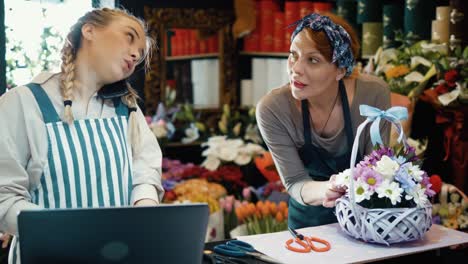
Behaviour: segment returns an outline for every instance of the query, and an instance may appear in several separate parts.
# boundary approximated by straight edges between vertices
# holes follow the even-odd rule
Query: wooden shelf
[[[191,147],[202,146],[200,145],[204,142],[197,141],[193,141],[195,142],[186,143],[178,142],[170,142],[165,144],[164,147]]]
[[[166,57],[166,61],[175,61],[184,60],[203,59],[214,59],[219,57],[219,53],[207,53],[203,54],[190,55],[178,56],[168,56]]]
[[[240,51],[240,55],[256,57],[271,57],[282,58],[286,58],[290,55],[289,54],[288,52],[246,52],[242,51],[241,53]]]

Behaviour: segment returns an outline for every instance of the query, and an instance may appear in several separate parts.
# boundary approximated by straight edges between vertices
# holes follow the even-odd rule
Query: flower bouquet
[[[430,44],[425,41],[421,41],[411,45],[403,45],[397,48],[384,49],[380,48],[363,71],[379,76],[386,81],[389,85],[391,92],[407,96],[410,98],[417,97],[425,87],[430,78],[436,74],[436,69],[434,63],[438,61],[447,54],[447,47],[443,45]]]
[[[406,107],[393,107],[386,111],[365,105],[360,105],[361,115],[368,117],[358,128],[352,151],[350,168],[337,175],[336,183],[347,187],[347,194],[336,201],[336,215],[339,223],[344,232],[353,237],[364,241],[389,245],[389,244],[420,239],[431,226],[431,205],[428,197],[434,195],[429,178],[425,172],[420,169],[418,158],[415,154],[415,150],[407,144],[399,121],[407,117]],[[391,122],[395,125],[400,136],[398,141],[403,143],[403,148],[397,148],[393,149],[382,145],[382,141],[379,132],[379,123],[381,119]],[[359,136],[366,125],[373,121],[370,131],[372,143],[376,146],[375,150],[355,166]]]
[[[454,56],[441,58],[441,60],[435,63],[438,72],[437,80],[434,84],[433,87],[424,91],[420,98],[434,106],[437,109],[444,107],[456,107],[462,104],[466,104],[468,101],[468,91],[467,87],[468,83],[468,46],[466,46],[462,53],[461,48],[456,50]]]
[[[255,204],[244,201],[243,203],[237,205],[235,212],[239,223],[245,224],[248,235],[269,233],[282,231],[287,229],[287,224],[288,208],[286,202],[283,201],[277,204],[268,200],[264,201],[259,201]]]
[[[181,142],[186,144],[205,138],[206,130],[205,125],[197,121],[199,118],[194,115],[193,106],[188,104],[180,104],[167,109],[166,108],[163,103],[159,103],[156,114],[151,119],[149,123],[150,128],[159,141],[163,143],[170,142]]]
[[[205,238],[205,242],[216,241],[224,239],[224,222],[223,211],[220,206],[219,199],[227,194],[226,190],[222,185],[215,183],[211,183],[203,179],[191,179],[176,185],[173,190],[177,200],[173,203],[207,203],[209,207],[210,211],[208,222],[207,230]]]

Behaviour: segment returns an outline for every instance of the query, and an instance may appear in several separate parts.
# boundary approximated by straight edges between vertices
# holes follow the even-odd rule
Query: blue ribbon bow
[[[370,129],[370,133],[372,144],[376,146],[376,143],[383,144],[380,134],[379,124],[381,119],[384,119],[396,125],[399,129],[399,133],[398,142],[400,142],[404,136],[404,132],[401,127],[400,120],[407,120],[408,116],[407,108],[399,106],[392,107],[387,110],[381,110],[377,108],[371,106],[365,105],[360,105],[360,115],[367,117],[368,120],[373,121]]]

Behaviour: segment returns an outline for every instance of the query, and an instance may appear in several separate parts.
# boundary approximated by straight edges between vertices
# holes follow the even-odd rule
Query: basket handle
[[[360,135],[367,124],[372,123],[370,130],[370,134],[373,145],[379,144],[383,144],[382,140],[380,136],[380,120],[383,119],[387,121],[392,123],[396,128],[398,133],[399,133],[398,142],[402,141],[406,150],[409,146],[406,140],[400,121],[408,118],[407,108],[399,106],[392,107],[387,110],[381,110],[377,108],[371,106],[365,105],[360,105],[359,109],[361,115],[367,117],[367,118],[363,123],[358,126],[355,138],[353,144],[351,155],[350,166],[351,171],[350,188],[350,200],[352,209],[356,214],[354,192],[354,170],[357,154],[359,142]]]
[[[453,193],[457,193],[462,197],[460,198],[466,202],[468,202],[468,197],[459,189],[453,185],[452,184],[444,183],[442,186],[441,191],[439,195],[440,203],[442,205],[446,205],[448,204],[449,194]]]

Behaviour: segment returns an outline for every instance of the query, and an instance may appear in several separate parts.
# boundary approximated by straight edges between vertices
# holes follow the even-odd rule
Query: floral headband
[[[332,63],[336,62],[339,68],[346,68],[346,76],[348,76],[352,73],[354,66],[354,57],[351,48],[351,39],[348,33],[342,26],[338,25],[331,21],[329,17],[320,15],[316,13],[311,14],[306,16],[292,25],[297,25],[291,37],[291,42],[293,41],[294,37],[306,27],[308,27],[315,31],[324,31],[328,38],[333,49]]]

